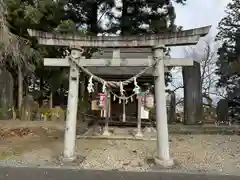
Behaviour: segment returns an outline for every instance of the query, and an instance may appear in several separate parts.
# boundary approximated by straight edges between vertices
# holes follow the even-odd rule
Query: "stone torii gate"
[[[35,37],[38,39],[39,44],[51,46],[63,46],[72,48],[71,54],[71,58],[75,59],[76,64],[66,59],[54,59],[44,58],[44,66],[61,66],[70,67],[69,86],[68,103],[66,125],[65,134],[64,151],[63,158],[67,161],[72,161],[76,159],[75,151],[76,129],[79,78],[79,69],[77,65],[86,67],[91,71],[91,67],[98,68],[105,68],[105,72],[107,70],[106,66],[110,67],[118,66],[119,69],[127,68],[131,71],[131,67],[139,67],[139,71],[144,67],[146,67],[156,63],[156,65],[152,71],[152,74],[155,78],[155,89],[156,111],[157,137],[157,157],[155,158],[155,162],[165,167],[175,165],[169,154],[169,147],[168,130],[165,89],[164,66],[189,66],[193,65],[193,60],[185,59],[169,59],[164,56],[164,48],[171,46],[194,45],[198,42],[199,38],[209,33],[210,26],[200,28],[192,29],[179,32],[156,35],[134,36],[127,37],[115,36],[81,36],[65,34],[49,33],[32,30],[28,30],[30,36]],[[85,59],[82,55],[79,49],[88,47],[111,48],[115,48],[113,51],[113,58],[109,60],[105,59]],[[139,58],[121,59],[121,54],[119,48],[152,48],[153,53],[152,57],[144,58]]]

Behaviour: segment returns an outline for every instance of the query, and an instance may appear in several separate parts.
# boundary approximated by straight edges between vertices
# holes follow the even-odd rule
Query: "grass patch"
[[[0,160],[9,160],[19,155],[15,152],[11,150],[6,150],[1,152],[0,153]]]

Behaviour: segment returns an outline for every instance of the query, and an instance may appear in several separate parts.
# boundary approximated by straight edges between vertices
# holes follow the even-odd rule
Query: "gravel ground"
[[[214,135],[170,135],[170,148],[172,157],[178,161],[179,165],[173,169],[167,171],[194,172],[203,172],[220,173],[236,175],[240,175],[240,136]],[[156,141],[105,140],[100,140],[94,139],[90,140],[84,139],[78,139],[76,146],[77,153],[85,157],[85,160],[81,163],[69,165],[61,165],[58,167],[94,169],[117,170],[138,171],[152,171],[152,163],[151,158],[155,156],[156,152]],[[52,161],[55,161],[56,156],[59,155],[63,145],[63,139],[56,140],[50,143],[46,143],[45,141],[39,141],[35,136],[34,140],[28,137],[28,139],[31,139],[31,143],[35,142],[39,146],[34,146],[28,145],[23,153],[16,157],[6,160],[0,162],[0,165],[7,166],[33,166],[54,167],[58,166]]]
[[[54,124],[49,124],[47,129],[45,123],[31,123],[27,126],[19,122],[18,127],[35,127],[44,126],[44,128],[35,130],[27,135],[14,137],[7,134],[6,138],[0,138],[0,166],[30,166],[55,167],[74,168],[97,169],[112,170],[135,171],[152,171],[153,169],[152,159],[156,154],[156,141],[116,140],[92,139],[77,139],[76,148],[77,153],[85,157],[85,161],[72,164],[62,164],[56,161],[57,157],[63,151],[63,144],[64,126],[62,123],[56,128]],[[220,173],[236,175],[240,175],[240,136],[234,135],[205,135],[197,134],[187,135],[172,134],[169,136],[171,156],[178,161],[178,166],[168,171],[189,172],[203,172]],[[117,134],[126,135],[128,130],[117,129]],[[13,127],[13,125],[9,126],[9,122],[5,124],[0,124],[2,128]],[[11,122],[16,126],[17,122]],[[50,129],[54,127],[54,131]],[[21,133],[16,131],[17,134]]]
[[[240,137],[238,136],[205,135],[171,135],[170,140],[171,156],[178,161],[179,165],[173,171],[196,171],[204,172],[206,171],[240,175],[239,171],[240,169]],[[136,141],[92,140],[83,140],[77,144],[77,148],[82,152],[86,159],[81,166],[85,168],[104,169],[115,169],[135,171],[146,171],[151,169],[152,164],[146,159],[150,159],[156,155],[156,141]],[[91,148],[88,147],[91,143]]]

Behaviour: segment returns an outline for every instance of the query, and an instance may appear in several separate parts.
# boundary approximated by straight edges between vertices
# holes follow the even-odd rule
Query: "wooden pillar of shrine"
[[[110,93],[107,89],[105,93],[104,106],[104,110],[106,114],[105,119],[105,124],[104,129],[103,136],[109,136],[111,135],[109,131],[109,124],[110,114],[110,110],[111,98]]]
[[[141,98],[142,97],[138,96],[137,103],[137,133],[136,131],[135,137],[139,138],[143,137],[143,134],[141,128],[141,109],[142,105]]]

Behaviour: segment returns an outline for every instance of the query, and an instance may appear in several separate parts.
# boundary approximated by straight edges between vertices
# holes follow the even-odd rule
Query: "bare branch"
[[[208,39],[203,40],[195,47],[196,48],[190,47],[184,49],[185,55],[192,58],[200,63],[201,71],[201,87],[203,94],[204,94],[210,97],[211,96],[216,96],[220,98],[225,97],[225,96],[224,92],[218,92],[218,89],[215,88],[216,84],[218,81],[218,77],[215,73],[217,66],[216,68],[217,56],[217,49],[212,38],[208,38]]]
[[[184,86],[182,84],[181,86],[175,87],[176,88],[171,91],[174,92],[180,89],[184,88]]]

